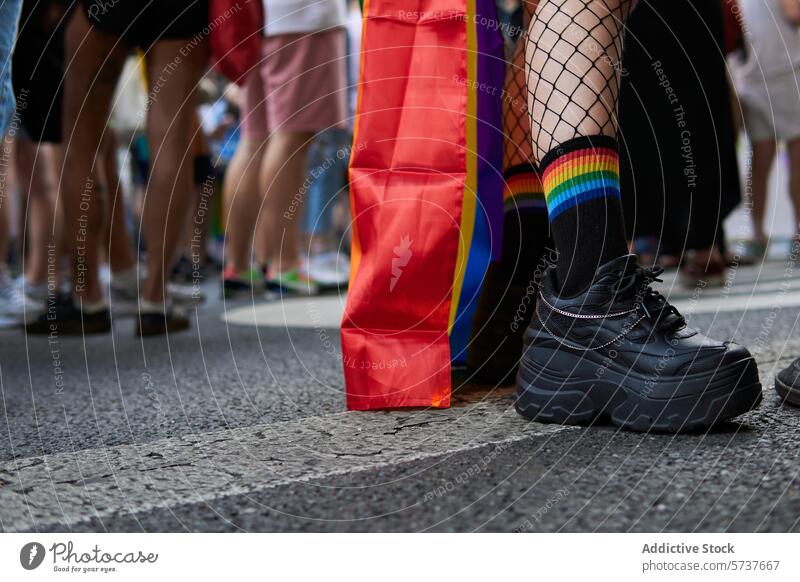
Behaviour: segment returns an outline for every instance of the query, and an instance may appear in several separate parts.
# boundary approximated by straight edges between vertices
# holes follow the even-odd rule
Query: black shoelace
[[[647,267],[638,266],[632,275],[633,279],[631,287],[635,292],[635,302],[639,305],[656,328],[666,330],[677,329],[685,325],[685,319],[675,306],[674,308],[661,293],[652,288],[654,282],[664,282],[659,276],[665,271],[661,266]]]

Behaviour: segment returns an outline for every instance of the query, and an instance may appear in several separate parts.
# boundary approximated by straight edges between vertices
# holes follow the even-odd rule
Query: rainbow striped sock
[[[531,210],[532,211],[545,212],[547,208],[542,185],[536,168],[531,164],[518,164],[507,169],[504,173],[504,179],[505,183],[503,195],[505,213]]]
[[[562,293],[578,293],[591,282],[597,267],[628,252],[620,188],[618,146],[615,139],[607,136],[582,136],[563,143],[543,157],[541,164],[544,188],[550,221],[550,228],[559,256],[556,267]]]
[[[586,139],[577,139],[565,144],[549,153],[542,161],[542,179],[547,208],[551,222],[567,210],[590,200],[600,198],[612,198],[621,199],[620,190],[619,156],[615,142],[604,145],[588,145]],[[595,137],[593,141],[602,141]]]
[[[547,209],[538,171],[535,165],[527,163],[511,166],[505,170],[503,243],[499,271],[513,284],[527,285],[540,260],[545,248],[550,241]]]

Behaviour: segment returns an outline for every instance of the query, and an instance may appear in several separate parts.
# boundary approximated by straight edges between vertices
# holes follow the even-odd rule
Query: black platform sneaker
[[[762,396],[756,363],[747,349],[734,343],[715,341],[688,327],[679,312],[650,286],[662,271],[659,267],[648,269],[637,266],[635,256],[627,255],[609,262],[600,268],[590,286],[575,297],[557,297],[554,268],[549,269],[545,275],[531,324],[525,334],[525,348],[517,378],[518,394],[516,409],[525,417],[542,422],[573,424],[590,422],[600,417],[609,418],[614,425],[638,431],[680,432],[702,430],[751,410],[760,403]]]
[[[775,388],[778,393],[785,402],[796,406],[800,406],[800,358],[796,358],[793,363],[778,373],[775,379]]]

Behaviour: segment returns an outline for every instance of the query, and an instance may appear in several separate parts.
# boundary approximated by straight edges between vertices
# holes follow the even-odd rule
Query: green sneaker
[[[319,285],[306,274],[295,268],[291,270],[280,273],[271,273],[267,280],[267,289],[285,296],[312,296],[319,293]]]
[[[237,297],[259,295],[264,292],[264,284],[263,273],[259,270],[254,268],[247,271],[238,273],[227,267],[223,273],[222,290],[222,294],[225,299],[231,299]]]

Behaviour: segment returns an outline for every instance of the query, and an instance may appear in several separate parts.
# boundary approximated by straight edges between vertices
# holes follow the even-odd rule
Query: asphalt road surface
[[[717,337],[729,337],[752,347],[758,360],[766,397],[760,409],[707,434],[674,436],[625,433],[608,426],[564,427],[525,422],[513,410],[513,389],[480,390],[460,386],[452,409],[362,413],[345,412],[337,326],[344,300],[338,296],[270,303],[223,303],[214,298],[196,312],[193,331],[168,338],[135,339],[132,319],[119,314],[112,335],[78,338],[26,338],[18,331],[0,331],[0,528],[4,531],[747,531],[800,531],[800,410],[782,405],[772,387],[773,375],[800,353],[800,278],[779,261],[762,267],[735,268],[725,289],[680,289],[669,277],[663,286],[696,326]]]

